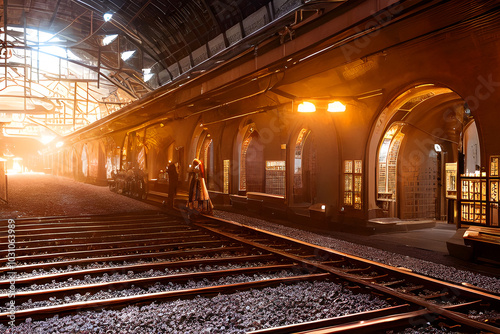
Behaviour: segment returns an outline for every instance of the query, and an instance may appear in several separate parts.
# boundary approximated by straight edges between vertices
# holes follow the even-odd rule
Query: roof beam
[[[58,13],[61,1],[62,0],[58,0],[52,16],[49,24],[49,26],[51,29],[53,25]]]

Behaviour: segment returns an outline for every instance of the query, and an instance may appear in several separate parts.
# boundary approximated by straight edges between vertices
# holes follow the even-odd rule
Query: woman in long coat
[[[213,215],[213,208],[205,182],[205,173],[203,164],[199,159],[194,159],[192,165],[191,177],[189,185],[188,211],[190,215],[204,214],[209,215]]]

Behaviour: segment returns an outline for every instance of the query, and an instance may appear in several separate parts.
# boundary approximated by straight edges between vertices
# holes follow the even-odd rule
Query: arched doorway
[[[258,133],[253,126],[249,126],[241,145],[240,162],[240,175],[239,190],[243,192],[265,192],[265,171],[263,151],[263,146],[260,142]]]
[[[405,220],[424,219],[432,219],[454,221],[456,214],[457,183],[452,184],[448,175],[454,173],[455,181],[464,163],[464,153],[467,161],[471,154],[470,150],[465,149],[465,128],[475,128],[473,119],[463,99],[450,89],[429,84],[413,87],[397,97],[380,115],[373,131],[370,146],[370,170],[374,171],[373,180],[370,184],[370,196],[374,195],[379,217],[391,217]]]
[[[295,143],[294,153],[293,196],[293,201],[295,205],[307,205],[314,202],[316,187],[315,181],[316,165],[316,153],[313,136],[310,129],[304,128],[300,130]]]

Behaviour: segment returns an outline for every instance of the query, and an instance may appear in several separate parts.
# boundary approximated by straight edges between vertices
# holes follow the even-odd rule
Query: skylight
[[[126,51],[121,54],[121,57],[123,61],[125,61],[132,57],[136,51],[134,50],[130,51]]]
[[[103,38],[102,43],[103,46],[109,45],[111,43],[118,37],[118,34],[114,34],[112,35],[107,35]]]

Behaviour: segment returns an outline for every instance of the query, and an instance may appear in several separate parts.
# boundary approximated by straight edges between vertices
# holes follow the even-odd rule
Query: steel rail
[[[331,318],[312,321],[288,325],[269,328],[247,332],[247,334],[284,334],[302,332],[323,328],[357,322],[364,322],[372,319],[384,317],[394,317],[395,314],[407,313],[411,313],[415,316],[422,314],[427,314],[428,312],[424,310],[410,311],[411,308],[410,303],[376,310],[374,310]]]
[[[103,221],[120,221],[123,219],[136,219],[138,218],[145,219],[162,218],[160,217],[168,218],[172,218],[172,216],[167,215],[159,211],[149,211],[145,212],[138,212],[118,214],[98,215],[92,214],[73,216],[53,216],[31,217],[21,217],[15,219],[16,224],[37,223],[52,222],[57,223],[63,221],[80,221],[91,220],[100,222]],[[8,219],[0,219],[0,223],[3,221],[7,223]]]
[[[122,227],[128,229],[139,226],[162,226],[166,228],[186,228],[186,225],[169,225],[162,221],[149,221],[145,222],[136,221],[132,222],[128,222],[124,224],[110,224],[106,222],[106,224],[98,223],[100,224],[90,224],[86,222],[79,224],[73,224],[65,226],[39,226],[33,225],[22,227],[16,226],[16,233],[21,234],[20,232],[24,233],[25,235],[29,235],[30,233],[49,232],[63,231],[80,230],[92,229],[96,230]],[[6,231],[1,231],[0,233],[2,237],[9,233]]]
[[[249,332],[246,334],[278,334],[299,333],[303,334],[307,333],[312,334],[341,333],[374,333],[387,332],[387,330],[403,332],[405,328],[412,327],[419,324],[425,324],[429,322],[429,318],[433,318],[442,322],[447,319],[432,314],[431,312],[425,309],[410,311],[411,308],[409,304],[404,305],[347,315],[338,317],[288,325],[269,328]],[[468,327],[467,333],[476,333],[476,329]],[[463,333],[463,326],[460,326],[460,333]]]
[[[132,234],[108,234],[100,236],[94,236],[90,238],[85,236],[79,237],[52,238],[48,238],[39,240],[20,241],[16,239],[16,249],[22,249],[21,246],[28,246],[59,245],[71,245],[75,242],[87,240],[91,240],[94,242],[110,242],[106,240],[119,240],[123,241],[130,240],[140,240],[151,236],[151,233],[136,233]],[[175,231],[154,233],[155,236],[159,236],[173,238],[188,238],[195,237],[199,231],[195,230],[188,230],[179,232]]]
[[[253,255],[233,257],[211,258],[195,259],[171,262],[173,261],[154,262],[128,265],[76,270],[72,270],[68,271],[51,274],[38,275],[25,277],[18,272],[16,275],[16,287],[28,286],[34,284],[40,284],[68,278],[83,278],[87,275],[93,275],[106,273],[111,275],[115,273],[127,273],[132,270],[135,273],[150,271],[151,269],[182,268],[204,265],[233,264],[243,262],[278,262],[275,255],[266,254],[260,255]],[[0,289],[5,289],[9,287],[11,283],[9,279],[0,280]]]
[[[65,227],[35,227],[27,229],[21,229],[16,227],[15,231],[17,236],[22,237],[29,237],[35,235],[54,234],[69,233],[74,234],[79,233],[81,229],[85,232],[95,232],[113,230],[120,228],[120,231],[136,230],[138,227],[143,229],[147,227],[149,228],[178,229],[182,228],[185,229],[190,228],[186,225],[179,225],[171,226],[167,225],[163,222],[149,222],[143,223],[137,222],[134,224],[112,225],[108,224],[94,225],[77,225]],[[7,230],[1,233],[0,238],[4,238],[8,235]]]
[[[172,251],[148,253],[134,254],[104,257],[98,257],[70,260],[38,263],[18,265],[15,267],[16,271],[40,269],[49,267],[56,268],[61,268],[61,267],[94,263],[122,261],[152,259],[157,259],[159,258],[163,259],[177,257],[199,255],[206,255],[221,252],[219,253],[236,252],[246,252],[249,250],[241,245],[237,247],[223,247],[207,249],[208,248],[198,248],[180,251]],[[13,270],[9,267],[0,267],[0,273],[4,273]]]
[[[50,252],[56,253],[63,250],[67,251],[71,250],[75,251],[79,249],[82,250],[88,250],[95,249],[93,250],[106,249],[116,249],[116,246],[125,247],[126,245],[131,246],[136,246],[157,244],[166,243],[177,243],[186,242],[186,240],[194,241],[195,240],[200,241],[200,239],[210,241],[211,236],[200,234],[200,235],[168,237],[162,237],[147,239],[137,239],[137,238],[126,240],[103,242],[105,241],[95,242],[95,240],[89,240],[92,242],[86,243],[80,243],[76,244],[72,243],[68,244],[62,244],[33,247],[20,247],[16,243],[16,256],[27,254],[47,253]],[[0,250],[0,256],[3,254],[8,252],[8,250]]]
[[[16,229],[25,229],[30,227],[34,228],[55,227],[70,227],[84,225],[100,225],[104,223],[108,225],[121,225],[142,223],[155,222],[162,222],[166,224],[174,223],[180,225],[188,225],[184,222],[182,222],[178,219],[174,219],[170,216],[154,216],[150,217],[132,216],[122,219],[119,217],[114,216],[109,219],[104,219],[99,216],[90,216],[83,219],[62,219],[64,218],[45,220],[38,218],[32,221],[23,221],[15,220]],[[0,227],[0,231],[3,232],[7,229],[7,225],[1,224]]]
[[[124,233],[111,228],[110,230],[88,231],[79,231],[72,233],[65,232],[49,233],[38,234],[28,235],[16,235],[16,242],[19,240],[23,241],[22,237],[30,240],[43,240],[53,238],[58,236],[62,236],[66,237],[71,236],[93,236],[116,235],[121,235]],[[149,228],[147,227],[137,227],[134,229],[128,229],[132,232],[141,231],[146,231],[150,233],[164,232],[164,230],[168,230],[168,228],[162,227]],[[7,242],[8,238],[7,236],[5,237],[0,237],[0,242]],[[180,233],[180,231],[178,230],[171,233]]]
[[[16,303],[20,303],[25,302],[29,299],[35,301],[41,300],[44,296],[57,297],[72,295],[77,293],[84,294],[88,292],[96,292],[102,290],[117,290],[117,288],[127,288],[131,286],[138,286],[142,287],[154,285],[156,283],[165,283],[183,281],[196,280],[208,278],[213,278],[228,277],[236,275],[257,273],[270,272],[275,272],[287,269],[292,269],[297,266],[294,264],[283,264],[279,265],[273,265],[252,267],[248,267],[220,270],[180,273],[167,275],[143,277],[124,280],[110,281],[106,282],[78,285],[56,288],[15,292]],[[0,302],[4,302],[9,300],[9,293],[0,293]]]
[[[191,248],[208,246],[209,247],[230,247],[230,242],[218,240],[210,240],[208,241],[198,241],[174,243],[157,244],[142,246],[122,247],[102,249],[97,249],[51,253],[33,254],[20,256],[16,256],[16,261],[33,261],[56,258],[60,259],[65,258],[86,258],[89,254],[104,257],[109,254],[115,254],[115,255],[128,253],[135,254],[138,252],[149,253],[153,252],[164,251],[167,249],[176,249]]]

